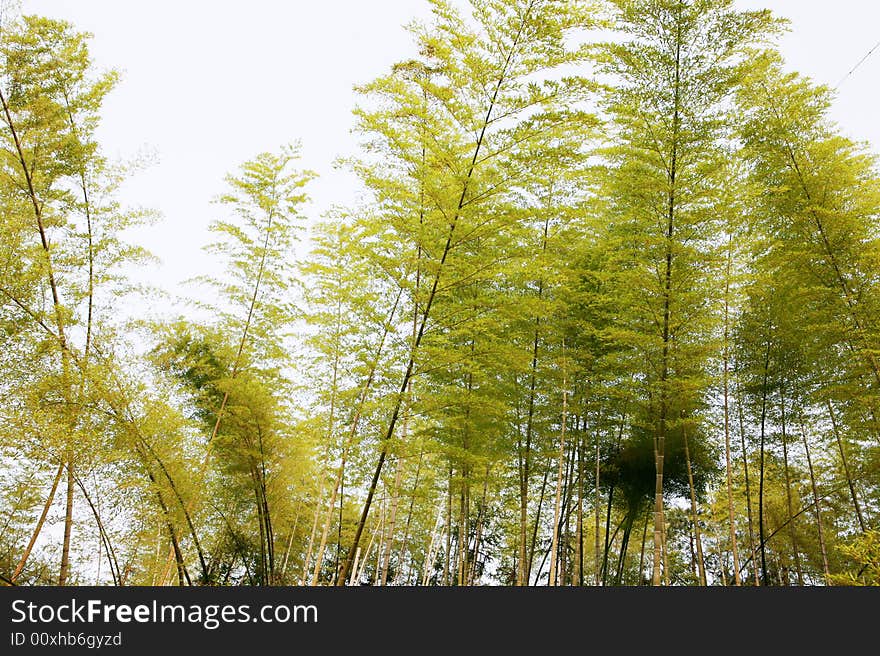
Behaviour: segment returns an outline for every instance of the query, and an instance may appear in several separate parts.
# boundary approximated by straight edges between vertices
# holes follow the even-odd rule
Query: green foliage
[[[833,585],[855,586],[880,585],[880,534],[876,531],[870,531],[854,539],[851,543],[841,547],[841,552],[852,561],[858,569],[831,576],[829,583]]]
[[[276,585],[335,582],[346,566],[346,580],[377,584],[544,584],[552,561],[557,584],[700,584],[779,584],[877,585],[880,388],[880,181],[874,156],[842,135],[828,117],[834,94],[787,70],[772,43],[785,24],[766,11],[739,11],[732,0],[429,0],[431,19],[408,27],[417,54],[356,89],[355,127],[362,151],[346,163],[362,184],[362,201],[315,219],[306,211],[312,172],[298,168],[299,144],[257,155],[226,177],[206,250],[224,272],[195,279],[209,292],[195,313],[126,325],[119,309],[139,292],[126,275],[150,256],[122,236],[151,215],[122,207],[116,194],[132,167],[109,162],[97,140],[102,104],[117,82],[116,72],[97,73],[89,54],[89,36],[60,21],[26,15],[0,25],[0,508],[0,576],[21,583]]]

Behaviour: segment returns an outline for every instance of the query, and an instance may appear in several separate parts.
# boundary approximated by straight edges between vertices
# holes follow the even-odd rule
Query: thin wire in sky
[[[871,49],[837,84],[834,88],[835,91],[854,73],[869,59],[874,52],[880,48],[880,41],[871,48]]]

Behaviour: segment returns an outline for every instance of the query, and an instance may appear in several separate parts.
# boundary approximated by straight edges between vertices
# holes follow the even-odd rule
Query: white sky
[[[163,218],[155,225],[138,232],[137,241],[162,259],[161,269],[151,273],[151,280],[172,292],[179,282],[215,267],[200,250],[209,238],[206,227],[219,210],[209,202],[223,189],[222,177],[248,158],[300,138],[304,147],[303,165],[322,175],[313,185],[308,213],[312,221],[333,204],[348,204],[356,197],[356,183],[347,175],[333,171],[332,162],[338,156],[354,152],[351,110],[356,100],[351,87],[380,75],[394,62],[412,55],[413,47],[402,25],[429,12],[423,0],[150,0],[22,0],[22,11],[70,20],[79,29],[93,33],[92,52],[99,67],[120,69],[123,80],[106,102],[100,138],[109,156],[128,158],[145,148],[155,152],[159,162],[130,180],[123,189],[122,202],[156,208]],[[782,40],[782,51],[790,67],[833,87],[880,39],[880,1],[860,0],[736,0],[742,8],[767,7],[792,20],[792,32]],[[880,49],[841,86],[833,115],[850,137],[871,142],[874,152],[880,152]]]

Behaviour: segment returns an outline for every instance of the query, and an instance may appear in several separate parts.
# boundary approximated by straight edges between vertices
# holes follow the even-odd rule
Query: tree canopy
[[[133,282],[134,267],[156,265],[128,230],[153,218],[148,211],[124,207],[118,190],[131,168],[109,159],[97,137],[104,103],[120,76],[96,70],[88,36],[67,22],[34,16],[3,16],[0,32],[0,573],[5,584],[222,585],[877,585],[880,568],[880,173],[874,153],[845,136],[829,117],[835,93],[787,68],[775,42],[787,24],[767,11],[740,11],[732,0],[428,0],[433,18],[407,27],[418,53],[355,89],[359,154],[344,162],[364,190],[359,200],[313,217],[307,200],[316,173],[300,167],[300,143],[257,154],[228,175],[212,210],[210,255],[222,273],[195,278],[208,299],[174,314],[158,291]],[[126,307],[151,307],[149,321]]]

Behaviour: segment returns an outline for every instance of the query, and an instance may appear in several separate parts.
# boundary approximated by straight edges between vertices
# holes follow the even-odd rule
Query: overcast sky
[[[174,0],[23,0],[23,11],[64,19],[93,34],[92,53],[99,67],[120,69],[123,80],[106,102],[100,137],[108,156],[128,158],[145,149],[156,153],[157,163],[125,184],[122,201],[158,209],[163,219],[137,234],[138,241],[161,258],[163,267],[150,278],[167,288],[212,267],[199,250],[209,238],[205,227],[218,210],[209,201],[223,189],[222,177],[255,154],[300,138],[304,147],[303,165],[322,175],[312,188],[313,202],[307,212],[314,218],[333,203],[346,204],[354,200],[355,184],[348,176],[333,171],[333,159],[354,151],[351,112],[355,99],[351,87],[384,73],[392,63],[414,53],[403,24],[429,14],[422,0]],[[790,67],[834,87],[880,39],[880,1],[860,0],[736,0],[742,8],[767,7],[792,20],[792,32],[782,40],[782,51]],[[833,115],[848,136],[871,142],[873,150],[880,153],[880,48],[840,88]]]

